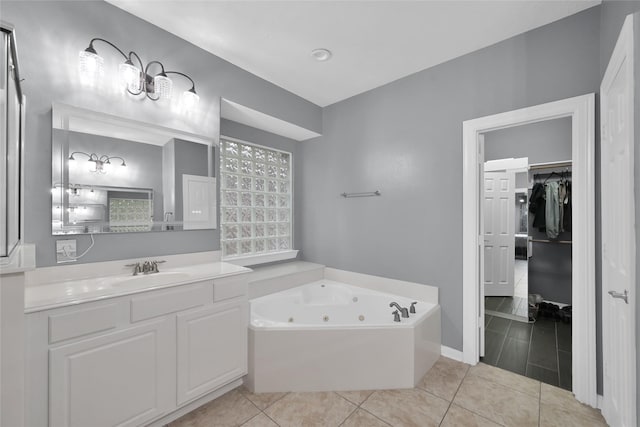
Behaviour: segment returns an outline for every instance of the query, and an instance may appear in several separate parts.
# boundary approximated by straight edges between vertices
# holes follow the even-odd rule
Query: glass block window
[[[292,223],[291,174],[292,154],[247,143],[221,139],[220,161],[221,177],[221,243],[223,257],[228,258],[239,256],[255,255],[292,249]]]

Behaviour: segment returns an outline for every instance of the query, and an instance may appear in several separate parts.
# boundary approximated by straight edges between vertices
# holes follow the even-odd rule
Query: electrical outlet
[[[76,261],[76,239],[69,239],[67,240],[56,240],[56,253],[57,263],[73,262]]]

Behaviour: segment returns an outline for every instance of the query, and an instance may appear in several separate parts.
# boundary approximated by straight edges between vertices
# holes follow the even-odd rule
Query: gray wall
[[[609,1],[605,0],[601,7],[600,40],[600,71],[603,76],[625,18],[629,14],[634,14],[635,77],[634,75],[635,87],[635,169],[634,173],[635,181],[636,241],[636,266],[640,266],[640,226],[640,183],[640,88],[640,12],[640,1]],[[636,311],[636,385],[640,388],[640,316]],[[640,275],[636,272],[636,307],[640,307]],[[637,416],[640,421],[640,393],[636,393],[637,399]],[[601,292],[598,296],[598,307],[601,307]],[[601,328],[598,338],[601,343]],[[597,312],[601,314],[601,308]]]
[[[292,173],[294,186],[293,191],[294,200],[293,213],[294,218],[293,243],[295,249],[302,249],[302,223],[300,215],[299,202],[301,195],[302,188],[301,183],[302,178],[299,151],[304,144],[288,138],[267,132],[232,121],[222,118],[220,134],[227,137],[234,138],[248,142],[285,151],[292,153]]]
[[[529,164],[556,161],[571,160],[572,156],[571,149],[571,137],[572,125],[570,117],[563,118],[489,132],[485,134],[485,161],[507,158],[514,158],[529,157]]]
[[[442,309],[442,341],[444,345],[462,350],[462,123],[466,120],[597,91],[599,84],[599,32],[600,10],[596,7],[383,86],[325,108],[323,136],[301,145],[298,165],[302,164],[301,190],[298,194],[299,218],[303,225],[303,258],[333,267],[439,286]],[[383,196],[374,198],[344,199],[338,195],[343,192],[380,190]]]
[[[4,1],[0,2],[0,17],[16,26],[23,89],[27,97],[25,157],[25,242],[37,244],[37,266],[55,265],[55,240],[51,234],[51,193],[51,102],[60,102],[206,135],[217,139],[219,130],[219,100],[220,96],[320,133],[323,124],[321,108],[251,74],[175,36],[102,1]],[[77,84],[78,52],[86,48],[92,37],[103,37],[124,49],[137,51],[145,61],[160,59],[168,69],[175,69],[189,74],[194,80],[201,99],[198,112],[188,117],[178,114],[149,100],[133,99],[119,91],[97,91],[84,89]],[[90,262],[219,249],[219,234],[217,230],[195,230],[166,233],[140,233],[97,236],[95,246],[80,262]],[[96,43],[95,47],[105,60],[105,72],[115,69],[121,60],[117,53],[103,44]],[[78,250],[83,251],[89,244],[88,236],[78,237]],[[185,83],[176,80],[175,91],[181,90]]]
[[[183,213],[183,184],[182,175],[186,174],[204,176],[208,176],[208,170],[209,166],[208,157],[208,148],[206,145],[180,140],[174,140],[175,173],[175,203],[174,212],[176,221],[182,221],[184,216]]]

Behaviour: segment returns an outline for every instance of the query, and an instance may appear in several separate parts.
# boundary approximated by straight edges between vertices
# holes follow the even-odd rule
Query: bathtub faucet
[[[403,318],[409,318],[409,312],[407,308],[402,307],[397,303],[396,302],[392,302],[389,306],[391,307],[395,307],[402,315]]]

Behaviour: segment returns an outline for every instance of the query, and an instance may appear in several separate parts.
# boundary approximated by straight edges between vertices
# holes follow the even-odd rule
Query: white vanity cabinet
[[[247,330],[249,318],[246,274],[237,275],[89,302],[27,314],[27,345],[26,426],[137,426],[164,421],[168,415],[230,383],[238,380],[247,373]]]
[[[172,355],[172,327],[170,317],[159,320],[53,348],[49,352],[49,424],[53,426],[138,426],[157,418],[172,408],[171,373],[175,368]]]
[[[247,326],[243,320],[248,318],[248,305],[240,305],[234,302],[230,302],[178,314],[177,323],[177,404],[181,405],[201,395],[245,374],[247,370]]]

